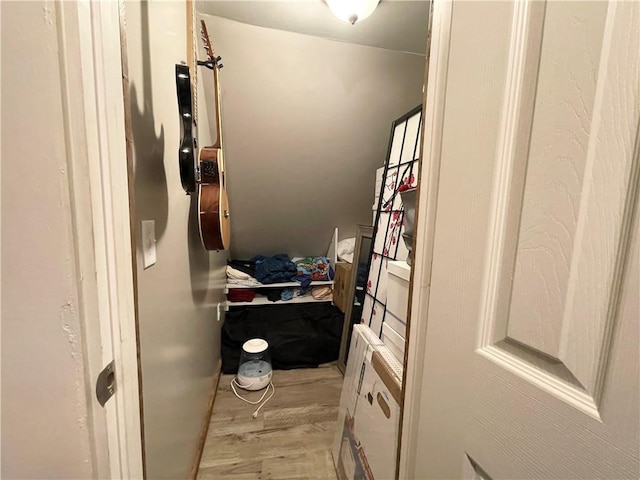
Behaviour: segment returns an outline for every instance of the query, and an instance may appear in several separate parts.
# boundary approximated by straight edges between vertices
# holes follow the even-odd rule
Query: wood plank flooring
[[[335,433],[339,401],[343,377],[334,365],[313,369],[301,369],[285,371],[274,371],[273,382],[276,388],[274,396],[254,419],[252,415],[257,406],[249,405],[236,398],[229,384],[234,375],[222,375],[219,385],[197,479],[221,479],[238,480],[275,479],[279,480],[300,479],[336,479],[331,453],[331,447]],[[238,391],[249,400],[257,400],[263,393]]]

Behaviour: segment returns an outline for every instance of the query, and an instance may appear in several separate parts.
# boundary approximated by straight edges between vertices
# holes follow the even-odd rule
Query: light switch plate
[[[148,268],[156,263],[156,249],[155,226],[155,220],[143,220],[141,222],[143,261],[143,267],[144,269]]]

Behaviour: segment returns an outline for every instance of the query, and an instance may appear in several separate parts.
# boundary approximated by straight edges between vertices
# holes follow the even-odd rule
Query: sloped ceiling
[[[284,253],[294,256],[325,255],[335,226],[339,228],[339,239],[355,236],[356,224],[371,224],[375,191],[375,171],[384,165],[392,122],[421,102],[425,63],[424,56],[330,40],[300,33],[256,26],[216,16],[198,14],[206,23],[217,53],[221,56],[225,66],[220,72],[226,179],[231,213],[231,254],[233,258],[249,258],[258,254],[269,255]],[[199,75],[199,145],[211,144],[211,125],[215,125],[212,75]]]
[[[332,14],[323,0],[300,0],[280,1],[260,0],[256,1],[234,0],[217,1],[201,0],[196,3],[197,12],[225,18],[252,25],[316,36],[344,42],[424,55],[426,46],[428,8],[429,4],[427,0],[412,1],[396,0],[382,0],[372,15],[368,18],[353,25],[338,19]]]

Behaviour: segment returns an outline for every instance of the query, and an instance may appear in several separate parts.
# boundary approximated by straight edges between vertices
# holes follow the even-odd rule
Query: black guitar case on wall
[[[181,141],[178,152],[180,177],[182,186],[186,193],[190,194],[196,192],[197,186],[197,144],[193,113],[191,81],[190,71],[188,65],[176,64],[175,67],[176,85],[181,132]]]

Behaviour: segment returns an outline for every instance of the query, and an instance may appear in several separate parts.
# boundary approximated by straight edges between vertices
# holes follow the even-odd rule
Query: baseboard
[[[202,456],[205,445],[215,399],[221,375],[221,368],[222,362],[220,359],[216,367],[216,372],[214,376],[212,390],[204,421],[202,426],[200,438],[193,465],[191,471],[190,479],[195,480],[197,477]]]

